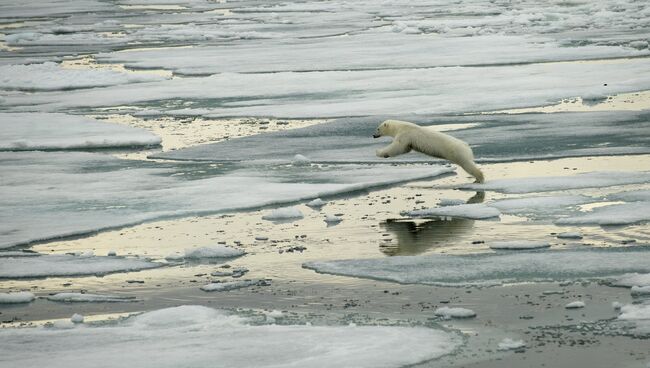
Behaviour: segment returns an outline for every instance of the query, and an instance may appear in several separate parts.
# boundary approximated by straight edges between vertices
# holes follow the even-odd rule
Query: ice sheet
[[[649,247],[635,247],[634,249],[626,248],[587,249],[532,252],[517,252],[463,255],[453,255],[437,254],[414,257],[397,256],[386,258],[306,262],[303,267],[323,273],[390,281],[407,284],[423,284],[460,286],[467,285],[487,285],[517,282],[601,279],[610,276],[633,272],[650,272],[650,265],[647,261]]]
[[[224,73],[207,77],[179,78],[158,82],[128,84],[80,91],[44,92],[27,95],[7,95],[5,103],[15,110],[59,111],[68,109],[136,105],[158,109],[170,114],[217,117],[247,116],[313,118],[351,116],[458,113],[465,112],[476,112],[551,104],[566,98],[580,96],[604,96],[625,92],[644,90],[650,88],[650,61],[646,57],[613,62],[533,64],[512,66],[452,67],[417,69],[311,72],[250,73]]]
[[[0,113],[0,150],[20,151],[27,150],[55,150],[109,148],[154,146],[161,143],[161,139],[148,131],[123,125],[111,124],[80,116],[55,113]]]
[[[96,367],[112,367],[127,362],[130,366],[159,368],[184,366],[197,367],[258,367],[262,368],[347,366],[352,367],[400,367],[434,359],[452,352],[462,344],[462,339],[453,333],[421,327],[359,326],[255,325],[245,319],[202,306],[181,306],[145,313],[114,325],[100,326],[80,326],[69,329],[45,328],[1,329],[0,336],[4,342],[0,348],[0,365],[68,367],[79,362]]]
[[[16,292],[0,293],[0,304],[19,304],[32,302],[35,298],[34,294],[30,292],[26,292]]]
[[[0,152],[0,164],[3,168],[3,174],[0,178],[0,206],[4,209],[0,215],[0,248],[41,240],[79,234],[132,224],[156,218],[249,209],[269,205],[295,202],[316,197],[345,193],[435,176],[451,172],[449,168],[431,165],[394,166],[380,165],[303,166],[266,166],[235,170],[228,166],[215,166],[208,164],[164,164],[142,161],[122,160],[99,154],[72,152]]]
[[[589,212],[567,218],[558,219],[556,223],[560,225],[598,225],[605,226],[626,225],[638,223],[642,223],[650,221],[650,202],[633,202],[631,203],[617,204],[596,208]]]
[[[650,172],[591,172],[568,176],[544,177],[528,177],[522,178],[490,180],[483,184],[468,184],[461,187],[465,189],[487,191],[494,191],[506,193],[522,193],[556,191],[577,189],[610,187],[621,185],[646,183],[650,182]],[[642,203],[623,205],[624,209],[615,214],[626,214],[625,209],[643,209],[648,204]],[[594,218],[586,214],[586,218]],[[603,212],[594,210],[594,213],[598,213]],[[643,215],[636,212],[634,215]],[[576,224],[580,222],[576,220]]]
[[[502,161],[540,158],[581,156],[623,153],[614,151],[615,147],[630,149],[650,153],[650,115],[645,112],[570,113],[472,116],[435,116],[429,117],[401,116],[400,119],[413,121],[433,129],[443,124],[477,124],[468,128],[451,131],[446,133],[464,140],[470,144],[478,161]],[[380,159],[375,156],[375,151],[389,143],[389,139],[371,139],[379,123],[391,116],[379,116],[368,118],[342,119],[329,123],[282,132],[267,133],[155,155],[154,157],[188,160],[229,161],[275,159],[291,162],[295,154],[304,154],[313,162],[377,162],[432,161],[430,157],[415,152],[389,159]]]
[[[89,256],[57,255],[43,255],[35,257],[4,257],[0,258],[0,278],[21,278],[44,277],[72,276],[83,275],[102,275],[117,272],[128,272],[154,268],[162,266],[162,264],[136,258]]]
[[[18,65],[0,65],[0,89],[9,90],[39,91],[54,90],[65,90],[105,86],[130,83],[160,81],[168,78],[157,74],[131,73],[105,69],[80,69],[64,68],[52,61],[40,64]]]
[[[53,301],[70,303],[71,302],[130,302],[137,301],[132,297],[127,297],[115,295],[100,294],[82,293],[58,293],[56,294],[47,296],[46,299]]]

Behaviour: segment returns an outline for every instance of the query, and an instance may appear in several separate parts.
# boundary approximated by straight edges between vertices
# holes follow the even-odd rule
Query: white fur
[[[385,120],[377,129],[374,137],[385,136],[390,136],[394,138],[393,142],[388,146],[376,152],[377,156],[385,158],[397,156],[414,150],[435,157],[445,159],[457,164],[470,174],[476,178],[479,183],[484,182],[484,175],[474,162],[474,157],[471,149],[468,144],[460,140],[449,135],[426,128],[409,122],[394,120]]]

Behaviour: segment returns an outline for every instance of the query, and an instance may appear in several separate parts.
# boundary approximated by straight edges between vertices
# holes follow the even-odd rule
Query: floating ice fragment
[[[621,315],[617,316],[619,320],[646,320],[650,319],[650,304],[638,304],[640,305],[632,304],[628,304],[621,307]]]
[[[71,322],[76,324],[83,323],[84,321],[84,316],[80,314],[74,313],[70,319]]]
[[[50,301],[65,302],[69,303],[72,302],[131,302],[136,301],[134,297],[129,297],[113,295],[92,294],[84,293],[59,293],[45,297]]]
[[[216,291],[220,292],[225,291],[229,291],[248,287],[256,285],[263,285],[265,280],[242,280],[240,281],[232,281],[228,282],[212,283],[202,286],[201,290],[208,292]]]
[[[18,292],[0,293],[0,304],[10,304],[29,303],[35,299],[35,295],[30,292],[26,292]]]
[[[650,286],[650,273],[645,274],[635,273],[629,273],[631,274],[626,274],[620,277],[611,283],[615,286],[622,286],[626,287],[639,286]]]
[[[306,205],[313,208],[318,208],[323,206],[327,203],[326,202],[319,198],[317,198],[307,203]]]
[[[521,250],[534,249],[547,248],[551,246],[548,242],[540,241],[514,240],[512,241],[506,241],[492,242],[488,245],[491,249],[500,250]]]
[[[293,158],[292,163],[295,165],[305,165],[310,163],[311,162],[309,158],[300,154],[296,154]]]
[[[650,295],[650,286],[633,286],[631,289],[631,293],[633,296],[637,296]]]
[[[500,213],[498,209],[482,204],[462,204],[452,206],[438,207],[420,210],[406,211],[402,213],[403,216],[416,217],[427,217],[440,216],[474,219],[486,219],[499,217]]]
[[[565,308],[568,309],[576,309],[583,308],[585,307],[585,303],[582,301],[574,301],[565,305]]]
[[[613,301],[615,302],[612,302],[612,308],[615,310],[620,310],[622,308],[623,304],[617,301]]]
[[[526,346],[526,343],[522,340],[516,340],[509,338],[505,338],[500,342],[498,344],[497,349],[502,351],[511,350],[516,350],[522,348]]]
[[[295,219],[299,219],[304,217],[301,211],[296,207],[287,207],[283,208],[276,209],[267,214],[261,217],[263,218],[261,219],[273,221]]]
[[[581,233],[579,232],[564,232],[557,234],[557,238],[562,239],[582,239],[583,237]]]
[[[620,204],[615,204],[596,208],[590,212],[578,215],[572,217],[559,219],[555,223],[561,225],[597,225],[604,226],[627,225],[638,223],[646,222],[650,221],[650,201],[646,202],[636,202]]]
[[[437,308],[434,312],[435,316],[440,316],[446,318],[472,318],[476,316],[476,314],[473,310],[464,308],[456,307],[443,307]]]
[[[184,255],[177,254],[173,254],[166,257],[167,260],[197,259],[210,258],[228,258],[237,257],[246,253],[242,250],[219,244],[214,246],[208,246],[184,249]]]
[[[329,224],[336,224],[341,222],[342,220],[343,219],[337,216],[327,214],[324,221]]]

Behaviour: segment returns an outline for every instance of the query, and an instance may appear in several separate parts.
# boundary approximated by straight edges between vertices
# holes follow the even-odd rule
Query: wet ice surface
[[[650,141],[646,133],[650,127],[650,119],[647,112],[605,112],[601,113],[577,113],[459,116],[432,116],[427,118],[406,115],[399,119],[413,121],[432,128],[447,124],[474,124],[469,127],[460,126],[448,134],[467,141],[472,147],[479,162],[539,159],[607,154],[628,153],[630,149],[638,153],[649,152]],[[290,162],[296,153],[306,154],[312,162],[377,162],[430,161],[430,157],[415,152],[389,159],[380,159],[374,155],[375,150],[388,144],[388,139],[372,140],[372,136],[377,127],[388,115],[368,118],[342,119],[332,122],[294,130],[258,135],[153,155],[153,157],[188,160],[223,161],[262,160],[271,158]]]
[[[96,120],[75,115],[38,113],[0,113],[0,150],[16,151],[39,150],[92,149],[103,148],[140,147],[155,146],[161,144],[161,139],[148,131],[121,125],[104,123]]]
[[[200,306],[181,306],[145,313],[119,322],[113,325],[81,326],[66,329],[50,328],[3,329],[0,334],[6,343],[1,346],[0,362],[30,366],[45,364],[51,367],[65,367],[80,361],[99,367],[110,367],[125,361],[140,367],[176,367],[180,366],[211,367],[215,365],[247,367],[329,367],[333,365],[363,367],[398,367],[430,360],[450,353],[460,345],[461,340],[456,334],[435,329],[419,327],[266,325],[218,310]]]
[[[136,301],[133,297],[127,297],[115,295],[100,294],[84,293],[58,293],[53,295],[47,296],[46,299],[53,301],[69,303],[82,303],[86,302],[101,303],[130,302]]]
[[[632,272],[649,273],[650,267],[646,260],[648,253],[647,247],[636,249],[616,248],[551,251],[545,250],[534,252],[458,255],[447,255],[437,254],[415,257],[394,257],[390,258],[307,262],[302,266],[318,272],[406,283],[461,286],[468,285],[489,285],[533,281],[592,280]]]
[[[402,167],[353,165],[322,167],[296,168],[292,166],[237,169],[220,168],[205,164],[162,165],[140,161],[122,160],[99,154],[68,152],[45,153],[38,152],[0,153],[0,161],[4,167],[1,181],[0,202],[5,210],[0,216],[0,248],[59,237],[82,234],[107,228],[123,226],[157,218],[239,210],[345,193],[441,175],[453,171],[446,167],[419,165]],[[51,225],[43,228],[43,222]]]
[[[33,278],[55,276],[101,275],[117,272],[135,271],[155,268],[164,265],[143,259],[118,257],[87,256],[83,256],[67,255],[43,255],[35,257],[4,257],[0,258],[0,278]]]

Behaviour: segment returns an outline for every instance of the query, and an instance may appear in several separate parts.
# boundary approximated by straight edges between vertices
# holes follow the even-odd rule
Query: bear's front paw
[[[381,150],[377,150],[376,152],[376,156],[381,158],[385,158],[388,156],[385,156]]]

